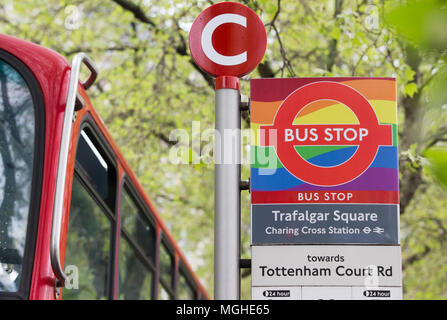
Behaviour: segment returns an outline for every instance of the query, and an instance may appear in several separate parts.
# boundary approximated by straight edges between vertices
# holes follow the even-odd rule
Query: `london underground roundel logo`
[[[249,8],[241,4],[232,2],[223,2],[211,6],[204,10],[195,20],[191,28],[189,35],[189,45],[192,56],[194,60],[201,69],[213,76],[233,76],[240,77],[252,71],[263,58],[266,48],[266,33],[264,25],[255,12]]]
[[[356,90],[346,85],[336,82],[323,81],[312,83],[299,88],[289,95],[280,106],[275,116],[273,126],[261,126],[267,144],[275,147],[278,158],[286,169],[297,178],[312,185],[325,186],[334,186],[344,184],[358,177],[369,168],[376,156],[379,146],[389,146],[393,145],[392,130],[392,125],[379,124],[375,111],[366,98]],[[347,106],[357,117],[358,124],[292,124],[295,118],[307,105],[320,100],[331,100]],[[357,149],[351,158],[338,165],[327,167],[317,166],[304,160],[296,150],[297,146],[357,146]]]

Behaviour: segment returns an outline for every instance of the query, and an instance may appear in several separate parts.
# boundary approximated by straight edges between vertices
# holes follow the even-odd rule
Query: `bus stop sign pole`
[[[189,35],[189,46],[192,57],[196,63],[202,70],[215,78],[215,142],[214,146],[215,174],[215,182],[214,193],[215,197],[214,232],[214,299],[223,300],[236,300],[240,298],[240,191],[239,187],[241,176],[241,127],[239,78],[251,72],[263,58],[266,47],[266,33],[264,25],[255,12],[242,4],[231,2],[222,2],[211,6],[201,12],[192,25]]]
[[[238,88],[239,79],[235,77],[229,78],[234,85],[233,87],[219,85],[225,77],[216,78],[215,104],[215,167],[214,206],[215,210],[214,225],[214,299],[240,299],[240,271],[239,267],[240,251],[240,198],[239,183],[241,179],[240,165],[241,135],[240,96]]]

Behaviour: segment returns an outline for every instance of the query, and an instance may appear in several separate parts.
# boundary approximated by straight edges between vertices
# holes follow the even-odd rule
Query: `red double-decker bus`
[[[83,53],[76,54],[71,65],[58,53],[35,44],[0,34],[0,299],[207,299],[207,295],[176,243],[122,155],[92,105],[86,91],[95,81],[97,72],[93,62]],[[80,69],[86,67],[90,74],[85,82],[79,79]]]

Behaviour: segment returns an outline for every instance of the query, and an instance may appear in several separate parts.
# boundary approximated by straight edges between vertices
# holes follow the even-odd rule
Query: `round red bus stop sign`
[[[211,6],[204,10],[195,20],[191,28],[189,35],[189,46],[193,59],[202,70],[215,77],[222,76],[233,76],[240,77],[247,74],[253,70],[263,58],[266,48],[266,31],[263,23],[254,11],[247,7],[241,4],[232,2],[223,2]]]
[[[392,135],[392,126],[388,124],[379,124],[375,111],[367,99],[360,93],[354,89],[344,84],[330,81],[320,81],[303,86],[292,93],[287,97],[278,109],[272,126],[261,126],[261,130],[265,130],[264,137],[276,137],[275,141],[267,143],[274,146],[279,159],[284,166],[292,175],[310,184],[320,186],[334,186],[346,183],[360,176],[371,164],[376,156],[379,146],[388,146],[393,144]],[[293,120],[307,105],[320,100],[328,100],[345,105],[354,113],[358,120],[359,124],[345,124],[293,125]],[[324,167],[312,164],[303,159],[295,150],[296,146],[319,146],[358,146],[357,150],[351,158],[339,165]],[[273,134],[269,132],[273,129]]]

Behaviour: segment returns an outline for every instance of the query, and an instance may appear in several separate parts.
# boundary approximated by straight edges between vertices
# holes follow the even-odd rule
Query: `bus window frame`
[[[150,209],[141,198],[129,176],[124,172],[121,185],[119,191],[119,200],[120,204],[119,211],[119,234],[118,232],[119,241],[117,269],[117,274],[119,278],[120,266],[120,259],[121,239],[124,237],[130,247],[144,265],[152,272],[151,287],[151,291],[150,295],[152,300],[155,299],[157,267],[157,254],[158,250],[157,245],[157,224],[152,212]],[[121,202],[124,189],[135,205],[144,215],[147,218],[150,225],[154,231],[154,261],[151,261],[137,243],[132,238],[131,234],[125,230],[121,222],[122,221],[121,210],[122,203]],[[117,284],[117,299],[119,299],[120,289],[118,279]]]
[[[74,154],[74,168],[73,175],[70,186],[70,195],[72,191],[73,180],[76,176],[86,191],[98,205],[102,209],[103,213],[111,222],[110,235],[110,252],[108,260],[107,281],[107,300],[114,300],[115,285],[114,281],[116,273],[115,263],[116,255],[116,239],[117,235],[119,202],[117,197],[119,193],[119,173],[117,159],[115,154],[108,144],[104,136],[92,117],[86,112],[81,119],[78,131],[76,134],[76,150]],[[100,196],[93,186],[91,186],[85,173],[76,160],[78,148],[78,143],[82,132],[86,127],[88,131],[89,138],[93,138],[92,142],[97,148],[99,152],[102,152],[105,159],[111,166],[115,172],[115,185],[114,196],[115,200],[113,212],[107,203]],[[70,217],[68,213],[66,237],[68,237]],[[66,248],[67,239],[64,242]]]
[[[157,288],[159,292],[158,286],[162,285],[162,287],[170,296],[170,300],[176,299],[176,293],[175,289],[177,276],[177,270],[176,253],[174,247],[166,236],[164,236],[164,232],[162,228],[160,231],[160,239],[158,242],[159,244],[157,250],[157,256],[158,254],[157,261],[158,262],[157,269],[158,279]],[[167,248],[167,253],[171,256],[172,260],[172,265],[171,282],[169,286],[165,283],[164,279],[162,279],[161,274],[161,261],[160,257],[161,249],[163,245]],[[157,293],[157,299],[159,299],[158,292]]]
[[[22,261],[22,266],[21,279],[18,291],[14,292],[0,292],[0,299],[29,299],[36,246],[42,191],[43,173],[45,150],[45,105],[42,90],[36,78],[30,69],[17,57],[0,48],[0,59],[10,65],[24,80],[28,88],[33,101],[35,126],[34,136],[33,167],[30,200],[29,206],[24,254]]]
[[[198,287],[185,263],[182,259],[179,259],[177,266],[176,274],[177,274],[175,286],[175,298],[178,299],[178,288],[180,280],[180,277],[183,276],[183,277],[191,289],[192,289],[194,296],[192,300],[198,300],[199,294],[200,293],[198,289]]]

